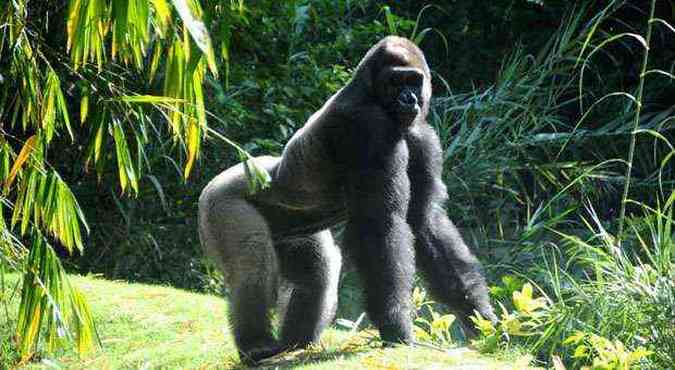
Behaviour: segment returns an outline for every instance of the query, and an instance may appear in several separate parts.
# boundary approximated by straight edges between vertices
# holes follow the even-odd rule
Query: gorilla
[[[231,295],[230,319],[240,356],[244,361],[255,362],[290,348],[300,348],[316,341],[335,315],[341,256],[328,228],[346,221],[341,249],[353,260],[365,288],[366,310],[384,342],[412,343],[411,295],[416,268],[424,276],[435,299],[449,306],[469,329],[468,316],[476,311],[486,318],[496,320],[479,262],[470,251],[443,209],[448,194],[441,179],[442,152],[438,137],[426,120],[432,91],[429,68],[420,49],[406,38],[388,36],[374,45],[358,65],[351,81],[328,100],[289,141],[280,157],[258,157],[252,160],[271,175],[270,187],[254,193],[249,192],[246,164],[239,164],[219,174],[204,188],[199,200],[199,235],[205,251],[222,269]],[[270,310],[276,306],[283,316],[278,340],[272,333]],[[281,287],[290,287],[290,295],[285,302],[278,298]]]

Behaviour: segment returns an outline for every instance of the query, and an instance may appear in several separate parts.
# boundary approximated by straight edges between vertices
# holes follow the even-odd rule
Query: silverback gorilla
[[[335,315],[341,258],[328,228],[346,220],[342,250],[352,258],[364,283],[367,312],[385,342],[412,343],[411,294],[416,266],[423,275],[433,296],[456,312],[465,324],[474,310],[490,320],[495,320],[479,262],[469,250],[443,208],[447,195],[441,179],[442,155],[438,137],[426,121],[431,95],[430,73],[422,51],[407,39],[390,36],[374,45],[359,64],[351,81],[327,101],[288,142],[281,157],[259,157],[254,161],[271,175],[270,187],[253,195],[248,191],[246,170],[242,164],[230,168],[213,179],[204,189],[199,200],[199,232],[206,253],[221,266],[231,293],[230,318],[241,359],[254,362],[289,348],[302,347],[316,341]],[[281,282],[292,289],[290,297],[278,311],[284,313],[278,341],[272,334],[269,310],[276,305]]]

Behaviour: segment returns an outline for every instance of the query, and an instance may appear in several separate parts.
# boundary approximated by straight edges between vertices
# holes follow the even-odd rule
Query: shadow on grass
[[[323,347],[319,345],[305,349],[300,349],[281,353],[271,358],[262,361],[254,366],[247,366],[239,361],[235,354],[226,363],[225,369],[230,370],[255,369],[291,369],[303,365],[317,364],[325,362],[348,359],[363,353],[382,348],[382,343],[370,335],[364,337],[356,335],[346,341],[337,349]]]
[[[236,358],[232,358],[224,368],[228,370],[259,369],[291,369],[303,365],[315,364],[337,360],[350,358],[362,352],[366,352],[369,348],[365,348],[357,352],[337,350],[331,351],[324,351],[298,350],[288,353],[283,353],[269,359],[267,359],[256,365],[252,366],[247,366]]]

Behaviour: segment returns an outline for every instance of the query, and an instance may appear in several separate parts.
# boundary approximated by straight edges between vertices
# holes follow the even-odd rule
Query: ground
[[[166,287],[104,280],[100,278],[72,276],[72,281],[84,291],[96,317],[102,348],[93,354],[81,359],[71,352],[49,355],[44,354],[33,362],[17,368],[44,369],[229,369],[243,368],[237,358],[226,321],[226,301],[219,297],[189,292]],[[528,364],[515,360],[510,364],[480,355],[465,348],[443,350],[420,347],[381,348],[374,331],[366,330],[357,333],[331,328],[324,333],[320,346],[309,350],[290,353],[265,363],[265,368],[334,369],[472,369],[524,369]],[[1,335],[7,334],[7,316],[3,313],[0,318]],[[16,297],[12,303],[16,305]]]

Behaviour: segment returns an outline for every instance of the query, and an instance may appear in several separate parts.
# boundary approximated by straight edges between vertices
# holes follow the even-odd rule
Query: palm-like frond
[[[116,160],[118,181],[122,192],[138,193],[143,170],[148,166],[144,147],[152,141],[151,133],[168,132],[184,155],[184,176],[188,176],[197,158],[207,123],[202,84],[208,70],[216,76],[216,61],[210,38],[202,19],[203,11],[196,0],[68,0],[63,27],[67,35],[62,44],[55,45],[52,38],[46,37],[47,26],[27,16],[40,8],[61,9],[67,0],[45,3],[16,0],[0,4],[0,66],[8,68],[0,73],[10,86],[0,93],[0,177],[2,184],[0,222],[0,265],[23,272],[21,300],[16,331],[20,353],[24,359],[30,358],[43,337],[49,351],[73,342],[82,354],[95,348],[93,319],[82,293],[71,285],[50,241],[59,243],[70,253],[84,250],[83,231],[89,231],[85,218],[71,189],[47,158],[64,140],[54,140],[61,137],[85,148],[82,166],[93,165],[99,177],[110,152]],[[79,115],[79,127],[72,124],[74,114]],[[149,115],[148,105],[160,114]],[[157,89],[153,88],[158,77],[162,79]]]

